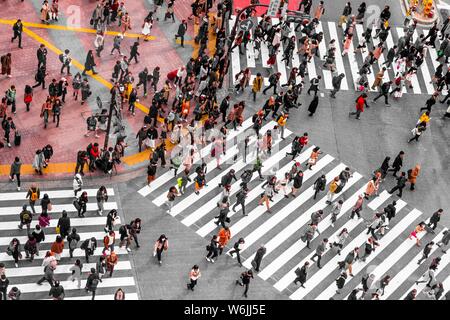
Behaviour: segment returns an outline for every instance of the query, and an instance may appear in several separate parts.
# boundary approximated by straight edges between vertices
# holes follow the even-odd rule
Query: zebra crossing
[[[28,204],[26,197],[26,192],[10,192],[0,193],[0,263],[4,264],[6,269],[5,273],[10,282],[8,291],[15,286],[21,291],[21,299],[28,300],[49,299],[48,293],[51,286],[46,282],[41,285],[36,283],[44,274],[43,259],[50,248],[56,237],[56,227],[64,209],[70,218],[71,227],[76,228],[80,238],[77,249],[73,251],[73,258],[70,258],[67,240],[59,262],[54,272],[54,276],[65,289],[65,300],[91,300],[92,294],[84,290],[86,283],[87,276],[91,268],[95,268],[97,262],[102,254],[103,246],[104,228],[106,224],[106,214],[113,209],[118,209],[114,188],[107,188],[108,200],[104,205],[104,211],[103,216],[97,215],[97,208],[96,197],[97,189],[83,189],[88,195],[87,211],[84,218],[74,218],[76,210],[73,204],[74,194],[72,189],[46,190],[41,190],[41,197],[47,193],[52,203],[52,210],[48,212],[51,217],[50,225],[44,229],[45,238],[39,245],[39,255],[35,255],[33,262],[25,258],[24,246],[28,238],[26,228],[21,231],[18,227],[20,213],[24,204]],[[113,277],[105,276],[99,284],[96,293],[96,300],[113,300],[116,289],[123,288],[127,300],[138,300],[138,295],[129,254],[125,248],[119,248],[116,242],[115,250],[118,256],[119,260],[115,267]],[[81,290],[77,288],[77,283],[68,280],[71,273],[69,269],[74,263],[76,259],[80,259],[83,264],[82,273]],[[89,263],[85,263],[85,252],[80,248],[81,242],[94,236],[97,240],[97,247]],[[7,248],[12,238],[18,238],[22,256],[16,269],[13,257],[7,254]],[[31,231],[38,223],[38,218],[42,210],[38,200],[35,206],[36,213],[31,223]],[[120,237],[118,230],[121,224],[116,223],[115,228],[117,242]]]
[[[229,211],[231,239],[224,253],[216,263],[230,258],[229,252],[235,242],[241,237],[245,239],[244,248],[240,251],[243,267],[249,268],[258,248],[264,243],[266,250],[258,276],[292,300],[309,299],[344,299],[355,287],[360,287],[361,277],[368,272],[373,273],[378,281],[387,274],[392,277],[392,286],[387,285],[383,299],[400,299],[427,269],[432,258],[442,254],[440,249],[434,249],[429,258],[418,265],[417,261],[422,256],[422,248],[415,247],[415,240],[408,240],[409,233],[422,221],[426,221],[432,212],[423,213],[385,190],[369,200],[365,201],[361,219],[349,219],[349,215],[359,195],[363,194],[370,178],[354,170],[352,176],[334,201],[343,200],[342,208],[335,222],[331,220],[330,207],[326,202],[326,191],[319,193],[316,201],[312,199],[314,195],[313,183],[322,174],[326,175],[327,185],[348,166],[324,151],[310,171],[306,168],[308,160],[315,145],[308,145],[292,162],[285,154],[290,151],[293,133],[286,129],[285,139],[274,139],[274,149],[263,161],[263,175],[275,175],[280,179],[298,161],[304,170],[303,183],[299,194],[294,198],[286,199],[282,191],[274,195],[270,203],[272,213],[267,213],[265,205],[258,205],[264,182],[255,173],[248,185],[249,189],[246,200],[246,216],[242,215],[241,208]],[[201,158],[208,167],[205,186],[197,196],[192,185],[188,186],[184,195],[177,197],[170,213],[184,225],[190,227],[207,242],[221,229],[214,223],[218,214],[217,204],[221,198],[222,189],[218,185],[220,178],[233,168],[238,178],[246,168],[251,168],[256,156],[250,153],[245,164],[241,157],[231,160],[236,153],[233,146],[223,155],[222,170],[215,168],[215,159],[207,157],[212,145],[207,145],[198,151],[195,161],[198,165]],[[348,253],[357,246],[362,253],[368,236],[366,232],[375,212],[383,208],[396,200],[396,217],[390,221],[389,229],[379,241],[380,245],[364,262],[356,261],[353,266],[353,278],[349,278],[341,294],[336,294],[335,279],[339,276],[338,261],[342,261]],[[322,258],[322,269],[311,263],[304,289],[292,283],[296,277],[295,270],[311,259],[316,247],[323,238],[328,238],[330,242],[335,241],[344,227],[351,234],[340,255],[333,249],[327,249]],[[169,187],[175,185],[177,177],[170,170],[170,177],[164,173],[153,182],[150,188],[144,187],[139,191],[142,195],[151,197],[155,205],[163,208]],[[319,224],[320,235],[315,235],[309,250],[301,239],[311,219],[311,214],[323,209],[323,219]],[[443,255],[438,278],[450,287],[447,255]],[[237,131],[231,131],[227,141],[242,136],[247,136],[252,124],[245,121]],[[234,205],[241,180],[231,183],[229,204]],[[439,240],[445,229],[438,227],[435,235],[421,234],[424,244],[433,238]],[[261,135],[274,126],[275,121],[268,121],[261,130]],[[387,178],[385,184],[393,185],[394,181]],[[252,137],[250,145],[256,143]],[[417,298],[427,298],[422,295]]]
[[[364,26],[356,23],[353,41],[346,55],[342,56],[343,49],[345,23],[342,29],[338,27],[336,22],[330,21],[325,22],[319,21],[315,32],[323,32],[324,37],[318,48],[320,58],[313,56],[307,67],[308,73],[304,79],[305,83],[318,75],[322,76],[320,87],[332,90],[332,75],[344,73],[345,77],[341,85],[341,90],[345,91],[357,89],[355,84],[359,76],[358,71],[364,60],[368,56],[368,51],[379,44],[379,40],[373,37],[376,31],[372,29],[372,43],[368,44],[364,51],[354,52],[357,43],[363,38]],[[234,50],[231,55],[231,70],[233,77],[239,72],[247,67],[251,69],[252,75],[251,82],[256,73],[268,68],[269,51],[267,43],[262,42],[259,54],[255,51],[253,43],[249,42],[242,55],[239,54],[238,50]],[[433,75],[438,65],[437,58],[437,49],[430,46],[427,51],[424,62],[418,69],[416,75],[411,78],[412,88],[404,86],[403,93],[418,94],[433,94],[436,90],[431,81]],[[388,50],[393,47],[400,37],[404,35],[403,27],[392,27],[385,43],[386,48],[378,60],[369,68],[371,73],[367,75],[370,87],[375,80],[375,76],[383,66]],[[327,53],[327,45],[331,39],[336,39],[336,69],[334,74],[327,69],[322,67],[324,62],[323,58]],[[288,44],[281,44],[273,71],[281,72],[280,84],[287,83],[289,72],[284,62],[281,62],[283,54],[283,48]],[[383,82],[394,81],[395,77],[395,70],[391,67],[384,73]],[[298,40],[296,40],[292,61],[292,66],[299,66],[298,45]],[[413,35],[413,42],[422,34],[427,34],[427,28],[418,28]],[[304,35],[294,31],[295,26],[292,22],[290,36],[296,35],[298,39]],[[264,79],[264,85],[268,86],[268,77],[266,72],[262,72]],[[231,29],[236,18],[232,16],[229,24]],[[277,24],[280,19],[272,17],[272,24]],[[257,16],[255,22],[259,22],[261,18]],[[368,89],[373,92],[379,89]],[[301,80],[299,75],[297,81]]]

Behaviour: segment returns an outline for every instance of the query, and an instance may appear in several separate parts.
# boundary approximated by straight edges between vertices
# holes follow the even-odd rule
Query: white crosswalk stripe
[[[392,196],[385,189],[365,204],[361,219],[349,219],[349,214],[359,197],[366,189],[368,179],[354,169],[352,177],[333,201],[343,200],[342,209],[332,224],[326,193],[328,189],[319,195],[317,200],[313,200],[314,190],[312,184],[319,175],[324,174],[328,184],[347,166],[328,154],[323,153],[311,171],[305,167],[315,145],[310,145],[294,159],[304,168],[303,185],[298,195],[294,198],[286,199],[282,190],[273,196],[270,203],[272,214],[267,213],[265,205],[258,205],[264,181],[260,181],[255,173],[249,183],[249,192],[246,199],[246,217],[240,214],[241,207],[235,212],[231,210],[228,214],[231,237],[225,252],[229,254],[231,248],[238,238],[244,238],[245,244],[240,252],[243,266],[250,269],[260,244],[264,243],[266,252],[257,275],[264,280],[271,280],[278,291],[289,294],[290,299],[327,299],[334,295],[335,289],[334,279],[338,261],[343,260],[349,251],[356,247],[363,246],[368,237],[366,225],[375,211],[380,211],[391,202]],[[218,211],[217,204],[222,196],[222,188],[218,186],[222,176],[233,167],[238,178],[246,168],[252,165],[252,158],[249,154],[247,164],[243,163],[241,157],[221,170],[213,168],[207,172],[207,185],[201,191],[200,196],[196,195],[192,184],[187,188],[185,194],[175,200],[173,215],[207,241],[220,229],[215,223]],[[374,272],[378,278],[401,265],[406,266],[411,264],[411,255],[415,256],[419,254],[412,252],[414,241],[407,240],[399,244],[392,244],[413,229],[422,213],[415,208],[405,208],[408,204],[400,199],[396,199],[397,215],[390,223],[390,228],[379,241],[381,246],[367,258],[366,263],[356,262],[353,267],[353,273],[356,277],[364,272],[369,265],[381,257],[388,257],[378,265]],[[313,266],[304,288],[298,288],[292,283],[296,277],[295,270],[309,260],[314,252],[306,248],[306,244],[299,238],[311,218],[311,214],[319,210],[324,210],[324,218],[319,225],[320,235],[315,235],[312,240],[313,247],[326,236],[330,242],[336,241],[342,229],[346,228],[350,235],[348,243],[344,245],[341,255],[336,255],[335,250],[326,249],[321,269],[317,269]],[[280,179],[295,163],[286,159],[286,154],[291,148],[291,132],[287,131],[285,136],[289,139],[273,141],[279,145],[263,162],[263,174],[274,174]],[[239,179],[232,182],[229,203],[233,206],[236,194],[241,187]],[[164,199],[167,187],[155,191],[155,199]],[[345,293],[340,297],[344,298],[357,283],[346,280],[350,283],[344,287]],[[273,123],[269,121],[262,130],[273,127]],[[168,185],[177,178],[173,177],[161,186]],[[399,278],[403,284],[406,280],[402,274]],[[218,257],[218,264],[224,258]],[[291,187],[288,183],[288,193]],[[394,278],[396,273],[390,273]],[[238,135],[247,135],[242,132]]]
[[[336,74],[343,72],[346,76],[342,82],[341,87],[341,91],[355,90],[356,81],[359,77],[358,72],[362,62],[367,56],[370,51],[379,44],[380,40],[372,37],[376,34],[373,29],[371,41],[364,50],[356,53],[353,52],[359,42],[359,40],[363,38],[364,28],[362,24],[356,24],[352,43],[346,56],[342,57],[341,54],[344,49],[343,45],[345,38],[340,29],[334,21],[319,21],[316,32],[323,32],[326,37],[319,45],[320,59],[314,56],[307,65],[309,80],[321,74],[324,83],[320,85],[329,90],[333,89],[332,82],[332,78],[333,74],[328,70],[320,66],[324,63],[322,59],[327,52],[328,39],[336,39]],[[413,94],[425,94],[429,95],[435,92],[435,85],[430,83],[431,78],[434,73],[432,66],[436,68],[438,64],[435,60],[437,56],[437,49],[429,46],[423,63],[418,69],[417,74],[412,77],[412,88],[404,87],[402,92]],[[259,67],[268,68],[267,61],[269,58],[269,52],[267,43],[261,42],[261,53],[259,57],[255,57],[254,49],[252,44],[247,45],[246,55],[246,59],[241,59],[240,54],[234,50],[232,54],[232,75],[247,67],[261,71]],[[388,50],[394,46],[397,40],[404,34],[403,27],[392,27],[389,31],[388,36],[384,45],[385,49],[377,62],[370,67],[371,73],[367,75],[370,87],[374,81],[376,73],[385,65],[386,57]],[[278,70],[281,74],[281,79],[280,84],[284,84],[289,74],[286,70],[285,61],[281,62],[284,44],[282,44],[273,70]],[[395,69],[391,68],[385,72],[383,79],[384,82],[395,80]],[[292,66],[298,66],[300,60],[298,54],[298,44],[297,42],[292,61]],[[413,35],[413,42],[417,39],[418,35],[422,33],[426,34],[428,29],[418,28]],[[295,25],[291,24],[291,31],[290,35],[296,35],[297,39],[303,38],[304,34],[294,31]],[[275,24],[279,21],[277,18],[272,18],[272,23]],[[260,16],[256,19],[260,22]],[[371,90],[369,91],[376,91],[379,89]]]
[[[21,231],[18,227],[20,214],[23,204],[28,204],[26,197],[27,192],[12,192],[0,193],[0,262],[5,265],[6,275],[10,282],[10,288],[16,286],[22,293],[22,299],[26,300],[37,299],[48,299],[49,284],[46,282],[41,285],[35,284],[44,274],[44,267],[40,264],[56,238],[56,226],[63,210],[68,213],[71,228],[76,228],[80,238],[78,246],[73,252],[73,258],[70,258],[67,240],[54,274],[54,278],[59,281],[64,288],[67,300],[87,300],[92,298],[91,294],[84,291],[87,276],[91,268],[95,268],[99,257],[103,255],[103,239],[105,235],[106,215],[112,209],[118,209],[117,203],[114,198],[114,189],[107,188],[108,200],[104,205],[104,211],[102,217],[97,214],[96,194],[98,189],[82,189],[88,193],[87,211],[84,218],[77,217],[75,208],[72,202],[74,198],[74,193],[72,189],[47,190],[41,190],[41,197],[47,193],[54,207],[48,212],[51,218],[49,226],[43,228],[45,239],[39,243],[39,255],[35,255],[33,261],[29,261],[24,250],[24,246],[28,239],[26,226]],[[118,231],[120,224],[115,224],[116,239],[115,250],[119,259],[112,278],[105,277],[98,287],[96,299],[101,300],[113,299],[115,290],[119,287],[123,288],[129,300],[138,300],[136,284],[132,275],[133,266],[127,251],[124,247],[120,248],[118,246],[120,235]],[[75,259],[79,259],[83,262],[82,286],[81,290],[77,288],[77,282],[67,281],[71,272],[69,268],[74,265]],[[80,248],[82,241],[95,236],[98,245],[89,262],[85,263],[85,251]],[[14,257],[7,254],[6,249],[13,238],[17,238],[20,243],[21,257],[18,263],[18,267],[14,267]],[[39,199],[35,206],[36,212],[31,223],[31,231],[38,223],[38,217],[42,211]]]

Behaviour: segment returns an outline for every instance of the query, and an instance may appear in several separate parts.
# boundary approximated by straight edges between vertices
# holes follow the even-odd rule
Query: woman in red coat
[[[367,95],[366,93],[362,93],[356,100],[356,110],[355,112],[351,112],[350,111],[349,116],[354,115],[356,115],[356,119],[360,120],[360,113],[364,112],[364,104],[366,107],[370,107],[367,105],[366,98],[367,100]]]

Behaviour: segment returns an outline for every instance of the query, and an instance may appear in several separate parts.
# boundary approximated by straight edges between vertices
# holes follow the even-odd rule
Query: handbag
[[[256,269],[257,268],[257,264],[255,260],[252,260],[251,264],[254,269]]]
[[[113,220],[112,224],[114,225],[121,224],[121,221],[120,216],[118,216]]]
[[[60,234],[60,227],[58,226],[56,226],[55,230],[56,234]]]
[[[48,211],[52,211],[52,204],[50,203],[48,203],[47,208]]]

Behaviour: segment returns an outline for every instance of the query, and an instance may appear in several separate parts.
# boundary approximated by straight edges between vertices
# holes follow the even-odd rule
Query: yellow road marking
[[[51,43],[32,31],[27,28],[23,28],[23,32],[38,42],[45,45],[49,49],[58,55],[64,52],[58,48]],[[102,77],[97,74],[95,75],[90,71],[88,71],[87,74],[104,86],[109,89],[111,89],[113,85]],[[84,65],[77,60],[72,57],[72,65],[81,71],[85,70],[84,69]],[[143,112],[148,113],[149,109],[140,103],[136,102],[135,106]]]
[[[215,25],[211,28],[209,28],[208,33],[208,42],[207,46],[210,57],[214,56],[215,52],[216,35],[215,35],[214,31]],[[192,40],[187,40],[189,41],[185,41],[185,43],[192,46],[193,50],[192,56],[195,60],[198,56],[198,51],[201,45],[194,42],[196,41]],[[195,37],[198,33],[198,32],[200,25],[194,23],[194,35]],[[209,23],[211,24],[215,19],[216,13],[214,13],[209,15]],[[177,43],[179,43],[178,41],[177,39]]]
[[[41,23],[27,22],[22,21],[23,26],[28,27],[45,29],[49,29],[67,31],[96,34],[97,30],[89,28],[81,28],[57,25],[49,25]],[[143,38],[142,34],[129,33],[125,33],[124,37],[133,38]],[[13,25],[17,20],[0,19],[0,24],[4,24]],[[112,35],[114,36],[120,33],[116,31],[107,31],[105,35]],[[157,39],[153,35],[146,38],[152,40]]]

